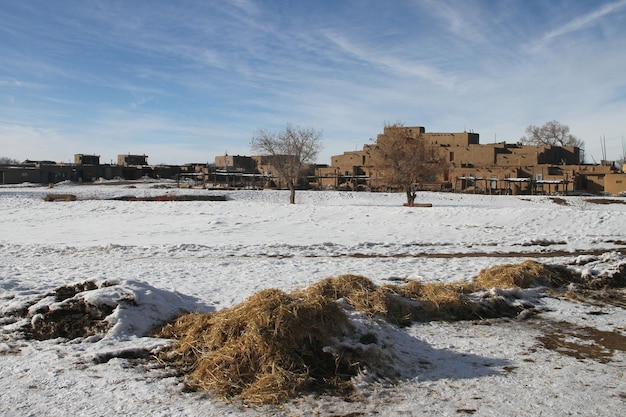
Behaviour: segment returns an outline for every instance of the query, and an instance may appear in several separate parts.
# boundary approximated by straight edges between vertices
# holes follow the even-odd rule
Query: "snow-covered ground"
[[[555,337],[593,346],[596,333],[624,338],[626,331],[625,308],[544,297],[537,301],[544,312],[529,320],[414,324],[406,329],[389,326],[380,329],[391,343],[390,356],[396,359],[403,378],[397,385],[364,378],[358,382],[360,398],[352,402],[327,396],[298,398],[280,407],[245,407],[237,403],[225,403],[207,393],[187,392],[181,380],[156,366],[127,359],[135,352],[155,350],[169,342],[143,336],[150,327],[182,311],[211,311],[230,307],[262,289],[277,288],[289,291],[341,274],[360,274],[380,285],[408,278],[429,282],[472,280],[482,268],[532,259],[599,274],[626,262],[621,253],[626,245],[626,204],[591,204],[586,197],[562,197],[559,205],[548,196],[498,196],[422,193],[417,200],[434,204],[432,208],[406,208],[403,194],[328,192],[297,192],[297,205],[289,205],[287,191],[217,191],[178,189],[167,183],[139,182],[132,185],[91,185],[61,184],[52,189],[33,186],[0,186],[0,414],[9,416],[106,415],[161,415],[165,416],[220,415],[464,415],[496,416],[575,415],[622,415],[626,410],[626,353],[605,342],[602,358],[589,354],[578,358],[547,347],[546,338]],[[20,322],[6,313],[37,302],[41,305],[53,306],[52,297],[43,297],[59,287],[89,280],[107,286],[78,295],[94,303],[113,303],[120,299],[133,299],[135,307],[117,308],[108,319],[116,326],[104,336],[78,339],[26,340],[15,335]],[[167,194],[225,195],[228,201],[149,202],[112,200],[124,196],[146,197]],[[66,193],[78,196],[75,202],[45,202],[47,193]],[[581,341],[585,328],[592,335]]]

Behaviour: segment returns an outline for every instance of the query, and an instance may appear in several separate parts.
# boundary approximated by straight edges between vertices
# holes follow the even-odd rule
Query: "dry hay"
[[[360,366],[325,352],[323,348],[331,344],[331,338],[349,331],[350,325],[347,317],[338,304],[325,297],[317,296],[299,297],[269,288],[254,295],[244,302],[221,312],[184,316],[164,328],[160,336],[177,339],[178,343],[175,351],[166,359],[189,370],[189,387],[213,391],[224,397],[240,396],[245,401],[251,403],[277,403],[306,388],[345,389],[351,377],[357,374]]]
[[[566,270],[526,260],[522,264],[500,266],[483,270],[471,283],[431,284],[409,281],[404,285],[376,285],[363,276],[347,275],[324,279],[307,288],[288,293],[275,289],[261,291],[242,303],[220,312],[187,315],[164,327],[158,336],[178,340],[173,350],[162,354],[161,359],[186,373],[189,388],[212,391],[225,398],[240,397],[245,403],[258,404],[279,403],[304,391],[351,392],[351,379],[365,369],[378,369],[381,358],[374,357],[375,349],[353,349],[338,340],[352,340],[364,345],[379,343],[375,334],[359,334],[348,318],[348,311],[357,311],[371,317],[399,325],[408,325],[416,321],[445,320],[467,320],[517,315],[533,306],[514,297],[523,297],[521,289],[536,286],[560,287],[578,278]],[[484,291],[499,286],[497,291]]]
[[[393,324],[408,325],[415,321],[444,320],[459,320],[477,318],[472,302],[465,294],[472,291],[468,290],[472,286],[467,284],[423,284],[410,279],[404,286],[392,285],[377,286],[365,277],[356,275],[342,275],[335,278],[327,278],[306,289],[303,293],[325,297],[335,300],[342,300],[353,309],[363,312],[373,317],[378,316]]]
[[[497,287],[506,289],[509,288],[528,288],[538,286],[543,286],[555,288],[572,282],[578,279],[571,272],[564,268],[551,266],[530,260],[517,264],[505,264],[485,269],[480,272],[474,281],[475,286],[485,289]]]
[[[460,320],[479,318],[478,307],[465,293],[473,292],[468,290],[471,286],[464,284],[451,284],[433,283],[423,285],[420,294],[422,302],[427,307],[420,312],[425,317],[414,317],[414,320],[433,319]]]
[[[363,344],[377,343],[374,334],[357,335],[342,306],[398,324],[408,324],[416,320],[477,318],[474,305],[465,295],[458,292],[459,285],[427,285],[411,282],[404,286],[377,286],[362,276],[344,275],[336,278],[327,278],[306,289],[288,293],[275,289],[263,290],[242,303],[220,312],[187,315],[164,327],[158,336],[178,340],[175,349],[162,355],[161,359],[181,369],[187,376],[187,383],[190,388],[212,391],[225,398],[239,397],[247,403],[258,404],[278,403],[305,390],[340,392],[348,393],[352,389],[351,378],[370,365],[377,364],[378,358],[372,357],[371,351],[355,349],[324,349],[338,339],[353,338]]]
[[[365,277],[356,275],[342,275],[335,278],[327,278],[309,287],[308,289],[301,291],[302,295],[306,297],[321,297],[333,301],[342,300],[353,309],[369,314],[370,316],[379,315],[386,316],[388,313],[388,306],[389,302],[387,294]]]

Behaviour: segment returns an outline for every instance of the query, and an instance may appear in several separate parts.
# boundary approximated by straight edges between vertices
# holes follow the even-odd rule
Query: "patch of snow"
[[[405,209],[403,194],[335,192],[297,192],[295,206],[290,206],[287,191],[215,191],[170,188],[173,183],[135,182],[131,185],[57,183],[54,188],[27,186],[0,186],[0,391],[0,414],[9,416],[46,415],[244,415],[342,415],[353,413],[388,415],[456,415],[465,413],[483,416],[552,414],[611,415],[623,408],[626,392],[625,353],[614,349],[607,363],[564,355],[541,345],[542,320],[624,334],[625,308],[608,305],[599,306],[563,298],[544,297],[539,290],[491,290],[471,297],[499,298],[522,309],[524,317],[478,322],[429,322],[403,328],[369,320],[356,313],[350,316],[360,335],[373,334],[379,343],[368,343],[366,339],[337,341],[349,347],[377,351],[381,367],[357,378],[359,396],[350,402],[334,397],[306,396],[277,407],[246,408],[237,403],[226,403],[208,393],[186,393],[182,379],[157,366],[139,365],[132,359],[156,353],[172,342],[149,337],[152,327],[184,311],[208,311],[230,307],[262,289],[277,288],[289,291],[307,286],[324,278],[348,273],[366,276],[379,285],[415,279],[426,282],[470,281],[485,267],[531,259],[569,267],[594,278],[616,273],[624,266],[623,231],[626,220],[626,204],[597,205],[584,202],[584,197],[565,196],[568,205],[558,205],[543,196],[494,196],[420,193],[417,201],[433,203],[431,208]],[[106,320],[113,326],[106,334],[77,339],[25,340],[15,332],[26,323],[12,313],[27,309],[35,317],[38,311],[58,307],[61,302],[51,295],[56,288],[86,281],[96,282],[98,289],[77,293],[71,298],[114,308]],[[127,194],[145,198],[166,193],[227,195],[227,202],[134,202],[110,200]],[[76,194],[77,202],[43,202],[47,192]]]

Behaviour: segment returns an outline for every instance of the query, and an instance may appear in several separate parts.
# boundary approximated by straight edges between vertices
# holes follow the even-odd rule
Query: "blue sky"
[[[217,154],[250,155],[250,139],[257,129],[279,130],[288,123],[322,130],[325,144],[317,162],[330,164],[330,156],[358,149],[375,137],[387,121],[424,126],[430,132],[479,132],[482,143],[516,142],[529,124],[540,125],[553,119],[570,126],[571,132],[585,141],[587,162],[602,160],[601,139],[605,140],[608,159],[620,159],[626,130],[626,0],[396,0],[388,1],[350,0],[114,1],[34,1],[0,0],[0,155],[16,159],[71,161],[76,153],[101,155],[101,163],[116,160],[118,154],[146,154],[151,164],[167,163],[212,162]]]

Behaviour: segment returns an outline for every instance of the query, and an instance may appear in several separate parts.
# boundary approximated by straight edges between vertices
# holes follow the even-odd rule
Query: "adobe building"
[[[479,134],[472,132],[444,133],[428,133],[423,126],[405,127],[408,137],[422,137],[426,142],[439,148],[449,163],[448,171],[443,173],[434,184],[424,184],[424,189],[481,192],[496,194],[541,193],[565,193],[575,191],[585,191],[594,193],[607,192],[615,193],[620,187],[620,178],[609,175],[618,172],[613,166],[597,165],[586,165],[581,163],[582,152],[578,147],[538,146],[505,143],[479,144]],[[319,168],[316,172],[318,187],[322,189],[360,189],[383,190],[389,189],[382,174],[374,165],[369,154],[374,145],[366,144],[361,151],[352,151],[331,157],[331,167]],[[384,133],[378,135],[378,140],[384,137]],[[610,188],[605,190],[607,183]]]
[[[120,168],[120,177],[127,180],[137,180],[144,176],[151,174],[147,161],[148,156],[144,155],[120,154],[117,159],[117,164]]]
[[[273,157],[264,155],[249,156],[229,155],[215,156],[215,165],[213,170],[206,169],[205,182],[211,182],[237,188],[244,187],[259,188],[286,188],[287,184],[277,173],[276,169],[272,162]],[[294,158],[296,157],[284,155],[278,158]]]
[[[232,172],[251,172],[255,169],[256,163],[252,157],[244,156],[222,155],[224,156],[215,156],[215,165],[216,169],[221,170]]]
[[[345,152],[341,155],[331,156],[331,166],[319,169],[315,172],[318,179],[318,186],[323,189],[382,190],[389,190],[389,185],[385,182],[383,174],[375,165],[371,157],[372,144],[366,144],[361,151],[355,151]],[[477,145],[479,141],[479,135],[473,132],[443,133],[426,132],[424,127],[420,126],[405,127],[408,136],[414,138],[422,137],[429,143],[440,147],[443,153],[448,151],[447,160],[454,159],[470,146]],[[449,172],[445,172],[435,184],[424,184],[427,189],[439,189],[451,186]],[[475,156],[489,162],[495,158],[477,152]],[[384,133],[378,135],[377,140],[381,140],[388,129],[386,126]]]
[[[100,156],[97,155],[74,154],[74,162],[76,166],[75,176],[75,180],[79,182],[92,182],[103,176],[103,171],[100,164]]]
[[[256,162],[254,157],[235,155],[229,155],[215,156],[215,166],[213,171],[206,169],[206,182],[210,182],[209,179],[213,176],[213,183],[218,184],[225,184],[230,187],[247,187],[245,186],[255,187],[256,177]]]
[[[115,179],[136,180],[142,177],[163,178],[173,179],[177,177],[181,170],[179,166],[160,165],[156,166],[147,166],[147,155],[118,155],[120,165],[110,164],[100,164],[100,155],[74,154],[74,163],[58,163],[54,161],[27,161],[13,165],[0,165],[0,184],[16,184],[28,182],[42,184],[52,184],[67,180],[75,182],[93,182],[100,178],[107,179]]]
[[[605,175],[604,182],[604,191],[610,194],[616,195],[621,194],[626,194],[626,173],[610,173]]]
[[[145,155],[135,155],[128,154],[124,155],[118,155],[117,164],[120,166],[137,166],[148,165],[147,160],[148,157]]]
[[[287,184],[284,179],[280,177],[277,170],[272,161],[275,158],[280,158],[283,163],[288,163],[291,158],[293,163],[299,163],[294,155],[278,155],[274,156],[262,155],[251,156],[255,163],[255,172],[259,175],[263,182],[263,186],[269,188],[278,188],[280,189],[287,188]],[[308,183],[304,178],[298,186],[300,188],[308,188]]]
[[[79,154],[75,154],[74,157],[74,164],[91,165],[100,165],[100,155],[91,155]]]
[[[32,183],[40,183],[40,173],[39,168],[33,165],[21,165],[17,166],[9,165],[0,165],[0,185],[9,184]]]

